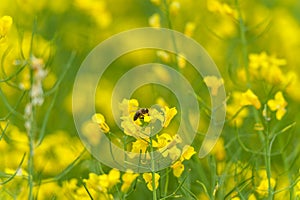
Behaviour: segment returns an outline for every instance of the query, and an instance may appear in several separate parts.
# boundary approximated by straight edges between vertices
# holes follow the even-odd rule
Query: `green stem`
[[[166,168],[166,177],[165,175],[166,179],[165,177],[166,180],[165,180],[164,195],[165,197],[168,193],[168,189],[169,179],[169,174],[170,168]]]
[[[249,73],[248,58],[248,50],[247,46],[248,44],[246,36],[246,26],[242,17],[242,15],[238,0],[236,0],[236,5],[238,13],[238,22],[240,34],[240,38],[242,46],[242,50],[243,62],[246,74],[247,82],[247,87],[250,88],[250,77]]]
[[[152,184],[153,192],[152,190],[153,198],[151,199],[156,200],[157,200],[157,197],[155,183],[155,164],[153,150],[152,142],[152,138],[150,136],[150,150],[151,162],[151,166],[152,180]]]
[[[34,168],[34,158],[33,160],[34,154],[34,128],[33,130],[34,122],[34,109],[32,108],[31,110],[32,114],[30,117],[30,129],[28,132],[29,149],[28,164],[28,178],[29,190],[29,194],[28,198],[29,200],[33,200],[33,188],[34,184],[33,180]]]
[[[273,198],[273,190],[271,182],[271,148],[269,134],[269,127],[267,126],[265,141],[265,157],[266,169],[268,181],[268,199],[272,200]]]

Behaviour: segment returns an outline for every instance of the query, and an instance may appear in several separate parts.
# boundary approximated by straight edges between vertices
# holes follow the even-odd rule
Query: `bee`
[[[143,119],[144,119],[144,115],[149,113],[149,110],[146,108],[142,108],[138,110],[137,110],[133,118],[133,119],[135,122],[138,118]]]

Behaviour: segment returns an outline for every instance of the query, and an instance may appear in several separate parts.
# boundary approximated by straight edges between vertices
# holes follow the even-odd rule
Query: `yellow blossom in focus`
[[[150,26],[156,28],[160,28],[161,24],[160,26],[160,15],[157,13],[153,14],[151,17],[150,15],[149,22],[148,20]]]
[[[177,58],[177,61],[178,67],[182,69],[183,68],[185,68],[186,64],[186,59],[184,55],[182,54],[178,54],[176,58]]]
[[[94,189],[95,191],[102,192],[107,192],[108,183],[107,185],[105,182],[105,186],[102,181],[100,184],[100,176],[102,177],[102,180],[104,176],[108,176],[105,174],[99,176],[97,174],[93,173],[89,173],[89,178],[87,179],[83,179],[83,183],[84,182],[86,183],[86,187],[90,189]]]
[[[153,144],[153,147],[162,148],[166,146],[173,140],[172,136],[166,133],[164,133],[160,135],[156,135],[157,140],[157,144],[156,142],[154,146]]]
[[[108,133],[110,130],[109,126],[105,123],[105,119],[103,115],[99,113],[97,113],[92,116],[92,121],[96,123],[100,126],[100,128],[104,133]]]
[[[280,91],[275,94],[275,98],[268,101],[267,103],[269,107],[272,111],[277,111],[276,114],[276,118],[279,120],[281,120],[284,115],[285,115],[286,111],[285,107],[287,106],[287,102],[285,100],[281,91]]]
[[[241,106],[246,106],[251,105],[255,107],[256,109],[260,109],[261,105],[261,104],[258,98],[252,91],[253,90],[248,89],[246,92],[242,93],[240,103]]]
[[[196,151],[193,149],[195,148],[189,145],[185,145],[183,148],[182,152],[183,152],[180,159],[181,161],[185,160],[189,160],[195,153],[196,155]]]
[[[187,23],[186,23],[184,31],[184,34],[189,37],[192,37],[196,28],[196,24],[193,22],[189,22]]]
[[[129,116],[132,112],[132,114],[138,109],[139,103],[136,99],[132,99],[128,100],[129,99],[123,99],[121,103],[119,104],[119,108],[122,114],[122,116]]]
[[[140,174],[135,173],[134,174],[132,170],[128,170],[122,175],[122,179],[123,183],[121,187],[121,191],[124,193],[126,193],[130,187],[132,183],[139,175]]]
[[[120,171],[117,169],[111,169],[108,174],[108,180],[107,180],[109,184],[108,188],[112,188],[115,185],[120,182]]]
[[[169,10],[170,14],[176,16],[179,12],[181,6],[179,2],[177,1],[172,1],[169,7]]]
[[[143,176],[143,178],[145,181],[149,190],[152,191],[153,191],[153,186],[152,173],[144,173]],[[155,188],[156,190],[159,184],[160,175],[157,173],[156,172],[154,177],[155,183]]]
[[[105,193],[115,185],[120,182],[120,171],[116,169],[111,169],[109,173],[108,174],[104,174],[98,175],[94,173],[89,173],[89,177],[90,178],[82,180],[86,183],[86,185],[89,189],[91,188],[99,192]]]
[[[165,120],[163,124],[164,129],[165,128],[168,127],[169,124],[174,117],[177,113],[177,109],[174,107],[170,109],[169,107],[165,106],[165,110],[164,108],[165,114]]]
[[[218,91],[219,87],[223,85],[224,83],[224,82],[222,78],[218,78],[215,76],[207,76],[203,79],[205,83],[211,90],[211,95],[213,96],[217,96]]]
[[[3,40],[7,37],[6,36],[9,31],[11,27],[13,22],[12,17],[8,16],[2,16],[4,17],[0,18],[0,43],[4,41]]]
[[[145,153],[147,148],[148,148],[149,143],[143,139],[139,139],[139,138],[134,142],[132,144],[132,148],[131,152],[138,153]]]
[[[184,166],[180,160],[177,161],[173,164],[172,164],[171,168],[173,169],[173,173],[176,178],[177,176],[177,178],[181,176],[181,175],[184,170]]]
[[[175,146],[170,146],[172,147],[167,146],[164,148],[160,149],[161,152],[163,157],[165,157],[169,156],[169,158],[173,161],[177,160],[180,157],[181,153],[180,149],[177,146],[173,145]]]
[[[149,123],[151,121],[151,117],[149,115],[145,115],[144,118],[144,120],[142,121]]]

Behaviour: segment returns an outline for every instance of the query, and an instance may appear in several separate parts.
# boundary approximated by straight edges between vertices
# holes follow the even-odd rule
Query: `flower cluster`
[[[89,198],[98,199],[114,199],[114,197],[111,193],[114,187],[121,183],[121,192],[125,194],[139,175],[129,170],[121,175],[120,171],[116,169],[112,169],[106,174],[101,174],[99,175],[95,173],[89,173],[88,179],[83,179],[83,185],[79,186],[77,179],[72,179],[63,183],[64,196],[69,198],[76,199],[91,199]]]
[[[227,112],[232,124],[236,125],[238,127],[242,125],[244,117],[245,118],[248,114],[248,110],[244,108],[246,107],[244,106],[252,106],[258,110],[262,107],[259,99],[257,96],[252,90],[248,89],[247,91],[243,93],[239,92],[234,92],[232,95],[232,101],[227,107]],[[266,104],[270,109],[272,111],[276,111],[276,119],[281,121],[282,117],[286,114],[286,109],[287,103],[281,91],[279,91],[275,94],[275,98],[273,99],[268,100]],[[261,114],[265,117],[267,117],[264,109]]]

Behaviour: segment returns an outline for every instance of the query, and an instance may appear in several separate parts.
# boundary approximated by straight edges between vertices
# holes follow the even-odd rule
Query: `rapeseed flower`
[[[251,105],[255,107],[256,109],[260,109],[261,105],[261,104],[258,98],[253,92],[251,89],[248,89],[246,92],[242,93],[240,103],[241,106],[246,106]]]
[[[121,191],[125,193],[127,192],[130,187],[132,183],[139,175],[140,174],[135,173],[134,174],[132,170],[128,170],[122,175],[122,179],[123,183],[121,187]]]
[[[275,98],[268,101],[267,103],[269,107],[272,111],[276,111],[276,118],[279,120],[281,120],[284,115],[285,115],[286,111],[287,102],[285,100],[281,91],[280,91],[275,94]]]
[[[143,176],[143,178],[145,181],[149,190],[152,191],[153,191],[153,182],[152,173],[144,173]],[[155,184],[155,189],[157,189],[159,184],[160,175],[157,173],[155,173],[154,179],[155,181],[154,186]]]

